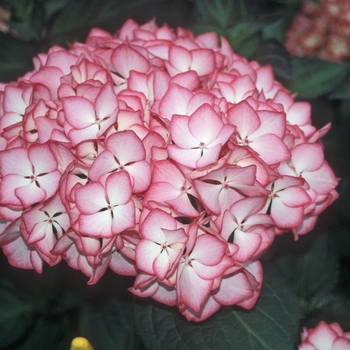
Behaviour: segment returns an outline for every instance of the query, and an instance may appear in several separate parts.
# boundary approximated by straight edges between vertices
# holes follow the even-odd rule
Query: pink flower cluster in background
[[[299,350],[315,350],[313,349],[322,350],[345,350],[350,349],[350,332],[344,332],[338,323],[334,323],[328,324],[322,320],[315,328],[309,330],[304,327],[303,332],[301,335],[301,339],[302,343],[298,347]]]
[[[285,46],[293,56],[303,56],[319,58],[328,61],[341,62],[350,58],[350,2],[347,0],[319,0],[319,3],[311,2],[303,2],[300,13],[298,13],[286,34]]]
[[[336,186],[338,181],[325,159],[320,138],[329,130],[330,124],[318,131],[311,124],[309,103],[294,101],[294,96],[274,79],[272,68],[248,61],[232,51],[227,41],[212,32],[196,36],[182,28],[173,30],[166,26],[158,27],[154,20],[141,26],[129,19],[114,36],[98,28],[92,29],[85,43],[73,43],[68,50],[56,46],[34,59],[35,69],[14,82],[0,85],[0,244],[11,265],[41,272],[43,261],[52,266],[64,259],[71,268],[80,270],[90,278],[89,284],[97,283],[108,267],[120,275],[137,276],[130,292],[142,297],[151,297],[164,304],[175,305],[187,319],[198,321],[206,319],[223,305],[237,305],[250,310],[259,296],[263,276],[259,259],[271,245],[276,235],[292,230],[296,238],[312,229],[319,214],[337,198]]]

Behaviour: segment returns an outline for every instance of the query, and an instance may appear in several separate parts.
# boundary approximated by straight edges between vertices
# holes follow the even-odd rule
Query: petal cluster
[[[350,348],[350,332],[344,332],[340,325],[336,322],[334,323],[328,324],[324,321],[320,321],[316,327],[312,329],[308,329],[304,328],[301,337],[301,343],[298,347],[299,350],[310,350],[314,349],[325,350],[344,350]]]
[[[63,259],[69,266],[86,274],[90,284],[96,283],[108,268],[121,275],[136,276],[130,291],[139,297],[150,297],[164,304],[176,306],[188,320],[203,321],[224,305],[235,305],[251,310],[259,296],[263,278],[263,272],[259,259],[271,245],[276,235],[292,230],[296,239],[312,229],[319,214],[337,198],[337,179],[325,159],[320,137],[328,131],[329,125],[319,131],[311,125],[309,103],[294,101],[294,96],[274,79],[271,67],[248,61],[233,51],[226,40],[211,32],[197,36],[182,28],[158,27],[155,21],[140,25],[129,19],[114,35],[97,28],[92,29],[85,43],[73,43],[68,50],[56,46],[34,58],[34,70],[13,82],[0,85],[0,244],[11,265],[41,272],[43,262],[53,266]]]

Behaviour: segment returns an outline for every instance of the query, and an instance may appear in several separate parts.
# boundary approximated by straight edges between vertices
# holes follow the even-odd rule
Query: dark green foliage
[[[315,98],[330,93],[338,88],[344,81],[348,74],[350,67],[350,63],[345,63],[341,64],[324,61],[318,59],[298,58],[292,58],[292,80],[287,83],[287,87],[292,91],[298,93],[299,98]]]
[[[264,267],[264,285],[256,307],[250,311],[245,311],[231,307],[223,308],[209,319],[199,324],[187,322],[177,311],[172,309],[168,310],[152,304],[144,305],[136,305],[135,310],[136,326],[147,348],[156,350],[167,349],[226,349],[261,350],[294,349],[294,345],[299,341],[299,321],[302,315],[296,296],[287,286],[271,265]]]

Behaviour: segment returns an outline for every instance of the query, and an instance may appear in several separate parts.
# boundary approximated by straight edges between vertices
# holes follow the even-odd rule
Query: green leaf
[[[350,99],[350,74],[348,74],[344,81],[329,95],[330,98],[335,99]],[[350,70],[347,71],[350,73]]]
[[[4,0],[6,1],[2,1],[2,2],[10,7],[11,15],[12,18],[16,21],[29,21],[32,16],[32,13],[35,6],[38,1],[36,0]]]
[[[69,349],[70,342],[72,340],[69,334],[68,324],[64,318],[58,319],[51,318],[40,316],[36,319],[35,323],[28,333],[26,338],[22,339],[22,341],[11,348],[11,350],[28,350],[26,349],[45,350],[49,349],[52,350],[56,350]]]
[[[286,14],[282,15],[274,21],[270,23],[266,24],[262,30],[264,39],[273,39],[271,38],[278,40],[281,44],[284,43],[285,39],[285,34],[287,30],[290,26],[291,25],[290,20],[289,18],[284,15]]]
[[[9,4],[11,7],[11,21],[9,22],[9,26],[12,30],[16,32],[18,36],[26,40],[36,39],[37,40],[42,36],[45,19],[45,14],[43,5],[41,0],[14,0],[9,2]]]
[[[105,23],[112,20],[114,18],[118,21],[120,14],[132,5],[131,2],[113,1],[81,0],[83,1],[70,1],[67,5],[58,15],[55,19],[50,29],[50,35],[52,43],[61,45],[66,43],[66,41],[72,42],[77,41],[81,41],[83,37],[87,35],[88,31],[94,26]],[[145,1],[136,0],[134,6],[144,2]]]
[[[32,58],[36,53],[35,46],[27,42],[23,42],[8,35],[0,32],[0,40],[1,44],[0,57],[0,82],[7,82],[15,80],[20,76],[33,69]]]
[[[18,290],[1,286],[0,291],[0,348],[3,349],[12,345],[21,339],[30,328],[34,320],[34,311],[31,305],[20,297]]]
[[[175,349],[228,349],[251,350],[285,350],[294,349],[296,344],[299,340],[298,322],[302,315],[295,295],[286,285],[271,265],[264,267],[264,280],[261,295],[255,307],[250,311],[238,310],[232,307],[223,308],[207,320],[201,323],[187,322],[185,318],[174,309],[170,310],[151,305],[136,305],[135,310],[136,327],[146,347],[153,350],[162,349],[170,350]]]
[[[339,323],[342,328],[346,331],[350,329],[350,299],[341,294],[335,293],[330,293],[321,295],[311,301],[314,304],[313,311],[307,315],[307,318],[302,321],[302,326],[308,328],[314,328],[318,324],[320,320],[324,320],[327,323],[331,323],[335,322]]]
[[[244,57],[248,59],[251,59],[254,55],[262,39],[261,37],[261,33],[257,32],[259,33],[255,33],[252,35],[243,35],[232,37],[228,36],[229,42],[234,51],[240,54]]]
[[[112,297],[101,303],[87,304],[82,310],[80,322],[80,334],[88,338],[95,350],[102,349],[137,349],[137,339],[134,333],[133,308],[133,304],[129,301]]]
[[[349,64],[343,64],[333,63],[317,59],[299,58],[293,58],[292,61],[292,81],[286,82],[288,88],[293,92],[297,92],[299,97],[304,98],[314,98],[329,93],[338,87],[344,80],[349,71]]]
[[[194,13],[196,22],[201,23],[209,24],[219,29],[227,29],[238,24],[238,22],[252,20],[255,16],[255,10],[254,1],[250,0],[238,0],[234,1],[228,0],[196,0]]]
[[[46,19],[50,19],[54,14],[59,12],[61,10],[66,6],[68,5],[69,1],[70,0],[46,0],[42,2],[45,10],[46,18]]]
[[[270,65],[273,67],[275,74],[284,78],[289,79],[292,77],[292,69],[290,56],[284,47],[281,43],[274,39],[269,39],[261,42],[253,57],[262,65]]]
[[[82,0],[78,1],[70,1],[67,5],[57,16],[54,20],[49,30],[49,34],[52,44],[64,45],[68,42],[80,41],[83,40],[91,28],[95,26],[111,31],[117,30],[129,17],[139,22],[144,22],[156,17],[158,21],[172,22],[176,19],[175,25],[180,25],[188,15],[188,2],[184,0],[179,0],[175,3],[170,0],[135,0],[131,1],[117,0]]]
[[[322,234],[315,237],[310,247],[303,251],[300,248],[300,253],[288,254],[283,255],[277,259],[276,265],[279,271],[292,287],[298,296],[307,303],[304,307],[309,308],[308,302],[317,295],[332,291],[335,287],[338,281],[339,265],[335,249],[330,242],[327,234]],[[301,238],[297,243],[300,243]]]

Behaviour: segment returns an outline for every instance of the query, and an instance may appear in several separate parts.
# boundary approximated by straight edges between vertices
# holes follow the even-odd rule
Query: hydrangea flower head
[[[15,81],[0,86],[0,244],[11,265],[40,272],[44,261],[52,266],[63,259],[70,267],[80,270],[89,277],[89,284],[96,283],[108,268],[121,275],[136,276],[130,291],[139,297],[149,297],[168,305],[175,305],[188,320],[200,321],[206,319],[224,305],[236,305],[249,310],[254,306],[261,290],[263,274],[259,259],[271,245],[276,235],[292,230],[296,239],[313,228],[319,214],[337,198],[337,179],[324,157],[320,138],[330,127],[318,131],[311,124],[309,103],[294,101],[294,96],[274,79],[272,68],[248,60],[232,51],[227,41],[211,32],[197,36],[182,28],[158,27],[154,20],[140,26],[130,19],[113,35],[97,28],[92,29],[85,43],[74,43],[68,50],[56,46],[34,58],[34,70]]]

